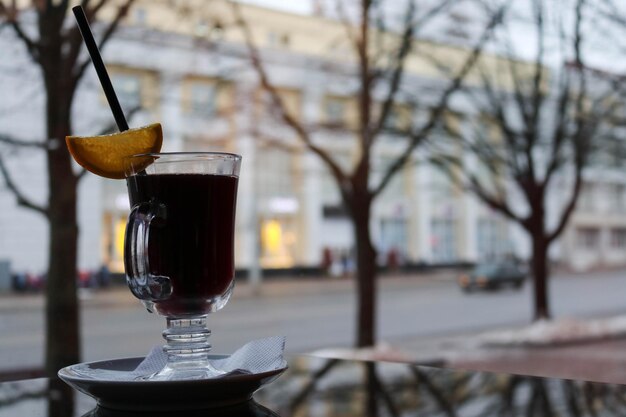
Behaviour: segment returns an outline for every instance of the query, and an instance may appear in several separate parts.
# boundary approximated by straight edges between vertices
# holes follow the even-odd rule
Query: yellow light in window
[[[116,223],[115,227],[115,231],[114,244],[116,254],[116,258],[120,259],[123,258],[126,221],[121,219],[119,219]]]
[[[275,254],[279,252],[281,248],[283,242],[282,229],[280,223],[276,220],[270,220],[263,223],[262,230],[262,241],[264,249],[271,254]]]

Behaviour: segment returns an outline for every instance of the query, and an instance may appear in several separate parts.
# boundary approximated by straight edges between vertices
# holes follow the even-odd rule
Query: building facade
[[[223,151],[243,154],[237,211],[236,266],[241,267],[289,268],[300,266],[319,266],[327,255],[349,261],[354,251],[353,232],[333,178],[319,158],[305,151],[291,130],[278,121],[248,60],[240,29],[233,26],[231,11],[217,6],[205,14],[169,9],[166,2],[140,2],[103,54],[123,108],[141,108],[130,120],[132,126],[161,121],[164,131],[164,151]],[[396,176],[375,203],[370,228],[383,265],[392,253],[406,263],[451,264],[500,258],[504,256],[528,257],[528,242],[519,230],[457,187],[429,161],[426,149],[415,150],[412,161]],[[242,10],[251,27],[267,69],[289,111],[307,126],[320,125],[314,136],[346,170],[351,168],[357,152],[351,131],[357,117],[354,80],[342,24],[317,16],[299,16],[245,5]],[[123,235],[129,207],[124,182],[85,175],[79,188],[80,243],[79,268],[93,271],[104,264],[114,271],[122,271]],[[22,138],[41,137],[43,130],[42,87],[35,69],[9,30],[0,32],[0,50],[9,52],[0,72],[0,89],[9,93],[0,96],[0,131]],[[0,259],[10,259],[13,271],[43,272],[46,266],[47,229],[42,217],[19,208],[9,190],[0,187]],[[626,216],[589,216],[582,207],[576,214],[558,255],[577,269],[595,266],[597,260],[585,261],[579,250],[594,251],[601,240],[615,251],[601,251],[603,261],[626,265]],[[87,72],[78,91],[74,112],[75,134],[90,135],[110,123],[110,113],[94,73]],[[1,149],[22,186],[34,198],[44,201],[47,193],[43,157],[34,150],[13,150],[5,147]],[[435,91],[442,89],[446,80],[428,63],[412,57],[407,64],[406,84]],[[377,180],[401,148],[399,139],[389,135],[383,138],[373,157],[373,179]],[[426,43],[424,47],[440,50],[453,62],[461,62],[462,48]],[[401,123],[403,117],[421,117],[415,109],[403,116],[400,110],[394,122]],[[616,199],[610,210],[622,210]],[[463,112],[463,102],[456,105]]]

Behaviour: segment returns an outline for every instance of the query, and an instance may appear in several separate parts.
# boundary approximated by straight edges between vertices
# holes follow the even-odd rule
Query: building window
[[[216,112],[216,86],[212,84],[202,83],[193,83],[191,87],[190,102],[190,113],[197,116],[215,116]]]
[[[477,231],[477,247],[478,257],[482,260],[492,260],[504,255],[507,249],[506,242],[503,241],[502,236],[501,224],[497,219],[489,218],[483,218],[478,220]]]
[[[433,201],[437,203],[451,199],[455,196],[455,187],[453,182],[448,173],[443,171],[440,167],[435,164],[431,164],[430,174],[431,176],[429,186]]]
[[[257,172],[256,176],[259,194],[265,197],[290,196],[294,194],[294,173],[292,167],[292,156],[290,152],[279,149],[266,148],[261,150],[257,154],[257,161],[256,159]]]
[[[139,75],[131,74],[112,74],[112,81],[120,103],[124,109],[124,110],[129,111],[133,109],[141,107],[141,80]]]
[[[205,20],[201,19],[196,22],[194,30],[194,34],[196,37],[203,38],[209,36],[210,32],[209,24],[208,24]]]
[[[383,191],[385,197],[398,198],[402,198],[407,195],[407,192],[410,188],[409,176],[410,174],[410,169],[405,166],[396,172]],[[377,160],[375,162],[375,172],[380,181],[396,161],[399,157],[382,156]]]
[[[408,248],[408,239],[407,232],[408,228],[407,221],[402,218],[381,219],[381,248],[385,254],[394,251],[403,256],[406,255]]]
[[[413,113],[412,107],[406,104],[393,103],[384,122],[384,127],[391,133],[398,133],[405,132],[411,128]],[[381,113],[382,111],[382,105],[381,107]]]
[[[609,211],[613,213],[623,213],[626,208],[626,203],[625,199],[626,193],[626,187],[622,184],[610,184],[608,191],[609,207]]]
[[[456,235],[455,231],[456,227],[455,221],[451,219],[433,219],[431,223],[431,245],[434,262],[441,263],[449,263],[457,260]]]
[[[401,121],[401,117],[400,112],[397,106],[392,105],[390,109],[384,122],[384,127],[391,131],[397,131],[400,127]]]
[[[297,236],[295,220],[287,218],[266,218],[260,220],[261,266],[269,268],[288,268],[294,266],[297,243]]]
[[[327,172],[324,172],[321,177],[320,186],[320,196],[323,203],[328,206],[342,206],[342,197],[337,182],[331,173]]]
[[[142,8],[135,8],[134,13],[134,20],[137,25],[142,26],[146,24],[147,20],[147,13],[146,9]]]
[[[346,105],[345,100],[335,97],[328,97],[325,101],[324,112],[324,116],[326,123],[330,125],[343,126],[346,120]]]
[[[339,206],[343,204],[342,197],[340,192],[339,185],[327,166],[324,163],[320,175],[320,188],[321,200],[325,205],[332,206]],[[344,150],[333,149],[332,153],[334,161],[346,172],[353,170],[353,163],[351,154]]]
[[[267,35],[267,40],[268,46],[273,47],[288,47],[291,42],[291,39],[288,33],[278,33],[273,31],[269,31]]]
[[[580,194],[578,198],[578,209],[582,212],[588,213],[595,211],[596,205],[595,198],[595,191],[593,185],[589,183],[584,183],[580,191]]]
[[[210,36],[211,40],[215,42],[222,41],[224,37],[224,28],[221,22],[217,21],[213,24],[210,34]]]
[[[257,93],[256,104],[257,108],[256,112],[258,119],[277,120],[281,120],[282,117],[281,110],[285,110],[291,117],[298,118],[300,117],[301,109],[301,96],[298,90],[279,88],[277,92],[283,107],[282,109],[274,103],[272,96],[268,93],[262,90]]]
[[[581,227],[577,229],[577,247],[585,249],[597,249],[599,242],[599,229],[591,227]]]
[[[611,229],[610,234],[610,242],[611,248],[622,249],[626,248],[626,228],[614,228],[616,229]]]
[[[451,11],[447,14],[449,15],[451,21],[456,25],[460,25],[464,24],[469,23],[471,22],[471,18],[466,14],[461,12],[462,11]]]

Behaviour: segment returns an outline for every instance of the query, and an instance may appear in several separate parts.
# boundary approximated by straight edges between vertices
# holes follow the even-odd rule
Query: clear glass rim
[[[149,166],[160,167],[172,166],[190,164],[196,164],[200,166],[222,166],[228,171],[232,171],[229,175],[239,176],[239,171],[241,163],[242,157],[238,154],[223,152],[168,152],[164,153],[145,153],[133,155],[124,158],[125,172],[125,177],[128,178],[145,171]],[[218,174],[222,176],[227,174]]]
[[[132,155],[125,157],[128,159],[149,157],[154,158],[166,158],[173,157],[171,158],[182,157],[212,157],[221,158],[227,160],[229,159],[234,161],[238,161],[242,159],[242,156],[238,154],[226,152],[221,152],[207,151],[205,152],[172,152],[144,153]]]

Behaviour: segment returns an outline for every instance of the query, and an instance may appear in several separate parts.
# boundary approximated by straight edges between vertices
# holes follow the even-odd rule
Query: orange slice
[[[159,123],[108,135],[84,137],[78,136],[66,136],[66,143],[69,151],[76,162],[90,172],[100,176],[115,179],[123,179],[125,175],[125,167],[124,158],[136,154],[160,152],[162,144],[162,129]],[[146,166],[152,162],[152,158],[147,158]]]

